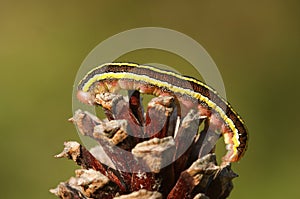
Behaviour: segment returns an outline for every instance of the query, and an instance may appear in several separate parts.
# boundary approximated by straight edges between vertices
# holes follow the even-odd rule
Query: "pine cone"
[[[95,102],[103,107],[107,119],[101,120],[96,116],[78,109],[71,120],[83,135],[89,136],[100,144],[89,151],[77,142],[66,142],[64,151],[55,157],[66,157],[73,160],[83,168],[76,171],[76,177],[72,177],[66,182],[60,183],[57,188],[50,191],[59,197],[65,199],[77,198],[84,199],[90,198],[125,199],[131,198],[170,199],[220,199],[228,197],[233,187],[232,181],[237,175],[231,170],[230,163],[218,166],[214,152],[214,147],[219,136],[209,131],[208,124],[205,118],[201,117],[195,110],[191,109],[182,119],[178,118],[176,100],[171,96],[160,96],[152,99],[148,104],[146,114],[143,113],[142,101],[139,92],[134,91],[127,97],[118,94],[104,93],[97,95]],[[204,123],[204,128],[199,134],[199,125]]]

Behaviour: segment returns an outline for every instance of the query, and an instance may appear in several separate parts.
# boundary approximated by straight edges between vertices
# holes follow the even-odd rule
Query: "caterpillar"
[[[102,92],[114,92],[120,89],[135,90],[145,94],[149,94],[157,96],[169,94],[176,95],[177,99],[180,103],[186,109],[194,108],[196,103],[196,108],[201,116],[205,116],[209,119],[210,125],[214,130],[219,132],[223,135],[226,146],[227,153],[222,160],[226,162],[236,162],[242,157],[247,148],[248,134],[244,122],[227,101],[222,98],[215,90],[204,83],[194,78],[181,75],[174,72],[160,69],[155,67],[144,65],[140,65],[132,63],[106,63],[95,68],[88,72],[85,76],[79,83],[77,89],[77,98],[84,103],[93,105],[96,95]]]

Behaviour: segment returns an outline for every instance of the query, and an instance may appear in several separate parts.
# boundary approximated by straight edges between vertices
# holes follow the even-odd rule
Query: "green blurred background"
[[[0,123],[1,131],[0,198],[26,198],[30,199],[41,198],[56,198],[47,191],[73,175],[76,167],[72,161],[54,159],[53,155],[61,151],[65,140],[80,140],[74,127],[66,121],[72,114],[72,86],[77,71],[82,61],[95,46],[108,37],[128,29],[147,26],[163,27],[173,29],[188,35],[204,46],[218,66],[223,77],[227,92],[227,97],[235,109],[243,116],[250,133],[250,145],[245,157],[240,162],[233,165],[234,170],[241,176],[234,180],[235,187],[230,197],[234,199],[243,198],[298,198],[300,194],[299,183],[300,175],[299,168],[300,158],[299,151],[300,125],[299,106],[300,26],[300,1],[295,0],[225,1],[143,1],[139,0],[99,1],[60,1],[56,0],[40,1],[35,0],[21,1],[6,1],[0,0],[0,65],[1,73]],[[159,54],[153,62],[165,61]],[[173,63],[170,57],[165,63]]]

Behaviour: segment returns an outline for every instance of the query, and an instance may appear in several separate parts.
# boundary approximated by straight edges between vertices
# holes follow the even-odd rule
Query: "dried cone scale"
[[[131,91],[128,96],[110,93],[103,93],[96,96],[95,102],[104,108],[107,119],[102,120],[87,112],[78,109],[71,120],[77,127],[82,135],[89,136],[100,144],[89,151],[77,142],[66,142],[63,152],[57,155],[58,158],[65,157],[71,159],[82,167],[76,171],[76,177],[72,177],[68,181],[60,183],[57,188],[49,190],[60,198],[67,199],[75,198],[86,199],[90,198],[125,199],[161,199],[165,198],[172,199],[209,199],[227,198],[233,188],[232,179],[238,176],[232,171],[229,163],[218,166],[213,151],[215,143],[219,136],[208,131],[208,124],[205,117],[201,117],[198,112],[192,109],[188,111],[182,118],[178,117],[178,109],[175,98],[171,96],[160,96],[154,98],[149,102],[145,114],[142,105],[142,100],[139,92]],[[198,134],[200,123],[204,123],[204,129]]]

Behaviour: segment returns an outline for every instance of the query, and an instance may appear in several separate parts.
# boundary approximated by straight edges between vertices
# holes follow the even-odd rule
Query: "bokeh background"
[[[74,78],[80,65],[89,52],[100,42],[113,35],[128,29],[147,26],[162,27],[173,29],[188,35],[204,46],[218,66],[223,77],[227,92],[227,98],[245,120],[250,133],[250,142],[248,151],[241,161],[233,165],[234,170],[241,176],[234,180],[235,187],[230,197],[231,199],[274,198],[298,198],[300,194],[299,184],[300,174],[299,169],[300,157],[299,153],[300,123],[299,109],[300,63],[300,2],[295,0],[225,1],[141,1],[137,0],[99,1],[66,1],[50,0],[6,1],[0,0],[0,82],[1,88],[0,107],[0,162],[0,198],[26,198],[30,199],[57,198],[47,191],[73,175],[76,167],[73,162],[66,160],[58,160],[52,157],[62,150],[64,140],[80,140],[73,125],[66,121],[72,116],[72,91]],[[150,51],[130,56],[134,59],[178,65],[182,62],[175,57]]]

